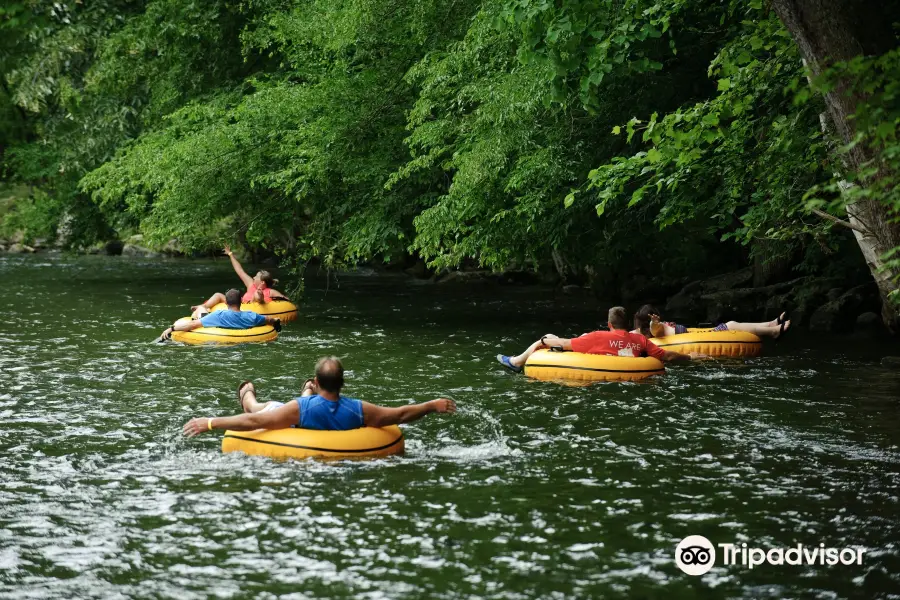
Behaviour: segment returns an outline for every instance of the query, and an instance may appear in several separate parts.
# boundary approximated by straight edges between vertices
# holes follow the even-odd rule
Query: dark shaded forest
[[[731,293],[716,305],[738,313],[764,312],[773,296],[806,315],[853,292],[862,298],[835,321],[874,309],[890,330],[899,330],[897,289],[900,266],[897,177],[900,170],[900,9],[895,3],[842,0],[701,1],[395,0],[244,0],[63,0],[53,3],[19,0],[0,6],[0,159],[2,165],[0,238],[20,247],[41,239],[75,250],[137,235],[152,249],[176,242],[185,252],[209,251],[229,242],[275,257],[297,273],[312,261],[333,270],[376,262],[440,273],[448,269],[538,272],[561,281],[611,289],[627,300],[666,298],[689,282],[745,267],[742,283],[706,291]],[[758,290],[735,298],[734,285]]]

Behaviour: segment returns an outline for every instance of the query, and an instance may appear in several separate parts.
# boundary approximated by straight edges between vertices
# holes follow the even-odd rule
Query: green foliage
[[[759,237],[789,238],[799,233],[821,234],[825,223],[808,218],[801,198],[809,187],[826,177],[821,168],[826,157],[818,119],[821,103],[798,99],[797,90],[807,90],[798,53],[774,15],[748,8],[735,35],[710,62],[709,75],[716,80],[716,94],[704,101],[682,107],[662,116],[655,112],[643,121],[635,117],[624,125],[628,142],[639,133],[643,148],[629,157],[616,158],[590,172],[591,187],[597,191],[599,215],[607,211],[611,203],[655,203],[659,209],[656,221],[660,228],[701,216],[715,230],[724,232],[723,239],[736,238],[745,244]]]
[[[511,0],[505,4],[500,19],[521,29],[522,36],[519,56],[523,61],[542,60],[548,62],[552,70],[554,100],[565,101],[570,83],[576,81],[581,101],[590,108],[602,109],[602,87],[609,74],[638,77],[664,69],[663,61],[677,52],[674,32],[669,27],[685,13],[690,11],[691,3],[685,0],[671,0],[667,2],[620,0],[565,1],[553,3],[542,0]]]
[[[816,91],[823,93],[840,88],[841,93],[864,99],[857,105],[852,124],[855,134],[853,141],[838,148],[838,159],[858,148],[870,157],[856,169],[837,168],[839,174],[811,188],[805,196],[807,207],[823,209],[834,215],[846,215],[847,207],[858,202],[877,202],[886,206],[895,226],[900,220],[900,190],[897,185],[897,178],[900,172],[900,60],[900,49],[895,49],[881,56],[869,57],[860,56],[848,62],[835,63],[815,81]],[[900,274],[900,245],[888,251],[883,257],[886,268]],[[900,291],[894,290],[892,298],[900,304]],[[900,275],[894,279],[900,285]]]
[[[900,140],[897,135],[900,128],[900,50],[894,50],[878,57],[858,57],[850,62],[834,64],[815,81],[816,90],[823,93],[836,87],[839,82],[846,83],[841,93],[861,96],[865,100],[858,105],[853,121],[855,136],[850,143],[839,148],[838,156],[848,153],[856,147],[863,147],[872,158],[866,161],[855,171],[841,170],[841,179],[854,185],[839,190],[837,177],[813,188],[807,194],[808,206],[827,209],[842,215],[847,205],[874,198],[890,207],[896,213],[900,208],[900,195],[895,178],[884,175],[900,173]]]
[[[599,222],[586,194],[580,191],[597,157],[613,157],[622,147],[621,141],[608,135],[612,124],[628,117],[632,108],[620,102],[623,97],[672,107],[695,93],[695,78],[705,73],[710,57],[705,54],[680,59],[669,68],[636,75],[630,67],[612,72],[592,94],[590,106],[583,107],[580,75],[564,76],[554,61],[522,57],[521,33],[506,23],[516,12],[503,3],[486,3],[461,42],[425,59],[409,75],[419,87],[419,99],[410,114],[412,160],[397,173],[392,182],[414,174],[421,177],[431,174],[442,193],[416,220],[417,235],[411,248],[442,268],[476,261],[496,269],[553,262],[571,272],[625,272],[629,269],[673,268],[679,257],[673,257],[668,245],[680,238],[686,255],[697,256],[688,247],[712,240],[695,222],[682,222],[678,230],[648,238],[646,227],[652,216],[644,212],[611,215]]]
[[[22,0],[0,8],[0,150],[6,174],[41,190],[6,216],[7,226],[50,235],[63,222],[74,246],[138,229],[152,245],[176,238],[187,248],[205,249],[233,240],[278,254],[298,271],[312,258],[332,267],[417,253],[437,269],[476,264],[494,268],[553,266],[564,274],[614,278],[636,272],[695,273],[767,238],[831,247],[831,223],[809,214],[810,205],[840,213],[826,141],[819,126],[820,94],[807,83],[797,50],[783,26],[760,2],[707,3],[694,0],[462,0],[456,2],[385,0],[244,0],[135,0],[63,1],[50,5]],[[841,65],[871,98],[856,117],[860,143],[878,148],[878,164],[897,173],[897,57],[892,55]],[[875,194],[896,206],[895,178],[860,173],[857,194]]]
[[[11,144],[4,162],[18,180],[36,184],[48,194],[33,201],[53,220],[47,224],[52,229],[64,218],[73,223],[72,245],[87,245],[110,235],[109,224],[119,229],[138,226],[136,222],[115,213],[120,209],[103,214],[78,190],[78,181],[86,172],[109,160],[117,149],[142,130],[152,126],[191,95],[205,93],[210,85],[227,83],[227,75],[244,64],[240,58],[218,50],[236,42],[238,30],[225,2],[190,3],[161,0],[146,3],[112,0],[88,3],[74,2],[55,3],[45,15],[42,3],[31,8],[29,24],[38,23],[19,40],[22,53],[4,62],[4,77],[17,107],[25,113],[33,141]]]
[[[140,224],[149,240],[160,243],[173,236],[190,248],[219,245],[223,239],[239,235],[253,245],[322,259],[331,266],[404,251],[418,205],[408,200],[411,182],[385,189],[388,177],[404,160],[405,112],[413,100],[404,73],[433,45],[465,21],[465,5],[456,5],[452,11],[440,2],[405,4],[372,0],[343,3],[311,2],[288,10],[276,2],[253,2],[241,37],[243,57],[269,55],[268,68],[228,90],[194,100],[165,117],[162,124],[121,149],[116,157],[84,177],[81,185],[106,212],[121,208]]]

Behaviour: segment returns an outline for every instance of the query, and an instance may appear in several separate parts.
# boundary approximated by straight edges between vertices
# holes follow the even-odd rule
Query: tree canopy
[[[886,220],[896,220],[900,61],[895,35],[890,49],[808,69],[794,36],[771,6],[758,0],[713,3],[694,0],[420,0],[246,0],[240,4],[215,0],[61,0],[55,4],[18,0],[0,7],[0,157],[5,178],[30,185],[35,192],[6,215],[3,227],[42,237],[65,231],[72,246],[139,232],[156,245],[175,237],[188,249],[207,249],[235,239],[301,263],[315,257],[331,267],[414,255],[436,268],[475,264],[497,269],[553,267],[565,277],[618,277],[632,272],[681,274],[711,268],[730,255],[765,250],[807,255],[807,266],[825,251],[857,251],[846,243],[847,207],[863,198],[884,207]],[[858,94],[851,141],[838,139],[819,118],[833,92]],[[870,149],[865,164],[850,165],[840,159],[857,144]],[[896,9],[885,3],[883,18],[897,23]],[[853,9],[851,1],[831,0],[835,11]],[[895,249],[886,264],[897,272],[900,253]]]

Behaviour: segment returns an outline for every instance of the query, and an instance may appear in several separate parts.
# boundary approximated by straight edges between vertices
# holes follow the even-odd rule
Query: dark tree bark
[[[898,43],[891,26],[896,9],[892,2],[884,0],[772,0],[773,8],[798,45],[801,55],[814,78],[834,63],[849,60],[861,55],[870,56],[881,55],[895,48]],[[891,221],[890,208],[877,201],[862,201],[847,205],[848,220],[882,296],[882,318],[891,331],[900,333],[900,313],[887,296],[897,288],[893,281],[898,273],[886,268],[880,257],[900,244],[900,227]],[[830,127],[845,144],[856,136],[852,116],[865,97],[852,92],[845,81],[824,95]],[[877,157],[877,150],[863,144],[859,144],[843,156],[844,166],[848,172],[857,172],[861,166]],[[882,168],[874,177],[896,178],[899,174]]]

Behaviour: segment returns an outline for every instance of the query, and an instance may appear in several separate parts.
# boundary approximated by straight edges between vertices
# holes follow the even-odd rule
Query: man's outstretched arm
[[[203,326],[200,319],[196,320],[184,321],[171,326],[173,331],[191,331],[199,328]]]
[[[292,401],[276,409],[227,417],[197,418],[192,419],[183,426],[183,434],[189,438],[214,429],[228,429],[238,431],[250,431],[258,429],[284,429],[299,423],[299,406],[297,402]]]
[[[395,408],[378,406],[367,402],[362,402],[364,425],[372,427],[380,427],[411,422],[417,420],[430,413],[456,413],[456,404],[452,399],[444,398],[439,398],[432,401]]]
[[[186,322],[177,323],[163,331],[157,341],[162,341],[170,339],[173,331],[190,331],[202,327],[201,320],[191,320]]]

